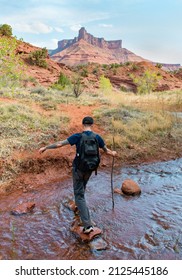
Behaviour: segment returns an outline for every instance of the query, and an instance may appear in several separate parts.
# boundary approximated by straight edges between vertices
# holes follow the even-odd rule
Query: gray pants
[[[91,223],[90,216],[88,208],[86,204],[85,195],[86,185],[92,173],[91,171],[84,173],[78,170],[73,166],[72,175],[73,173],[73,185],[75,200],[76,205],[78,208],[80,217],[84,227],[92,226],[91,225]]]

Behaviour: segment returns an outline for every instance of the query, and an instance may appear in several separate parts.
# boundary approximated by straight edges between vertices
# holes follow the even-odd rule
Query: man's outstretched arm
[[[47,146],[43,147],[39,149],[39,153],[43,153],[44,152],[48,149],[53,149],[60,148],[61,147],[69,144],[68,140],[66,139],[67,140],[60,141]]]

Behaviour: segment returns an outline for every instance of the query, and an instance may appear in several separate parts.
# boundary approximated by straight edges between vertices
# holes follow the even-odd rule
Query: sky
[[[40,47],[45,47],[48,49],[56,49],[58,41],[65,39],[71,39],[78,36],[78,31],[81,27],[85,27],[88,33],[100,38],[101,37],[107,40],[122,40],[122,46],[146,59],[161,63],[182,63],[182,0],[75,0],[8,0],[0,0],[0,24],[10,24],[13,30],[13,35],[16,35],[18,39],[23,38],[24,41]]]

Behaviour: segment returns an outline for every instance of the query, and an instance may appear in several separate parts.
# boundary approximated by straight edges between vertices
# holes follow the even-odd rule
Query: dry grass
[[[152,95],[143,96],[139,96],[139,98],[135,100],[136,99],[131,100],[131,104],[135,104],[136,101],[136,107],[140,107],[142,109],[147,110],[149,109],[155,111],[174,111],[174,112],[178,111],[182,111],[182,91],[178,90],[180,91],[164,92],[158,92],[150,94]]]
[[[161,113],[157,112],[144,112],[134,108],[130,107],[120,107],[120,105],[118,109],[101,109],[95,112],[95,116],[98,122],[102,122],[106,131],[110,132],[110,134],[107,138],[108,143],[111,144],[114,135],[116,145],[121,148],[123,145],[128,146],[134,143],[142,147],[142,144],[153,139],[155,136],[160,138],[165,136],[165,134],[170,132],[173,127],[175,123],[175,118],[171,114],[162,112]]]
[[[178,90],[179,91],[154,93],[147,95],[137,95],[133,93],[127,93],[112,91],[103,94],[103,98],[108,101],[108,106],[95,112],[95,117],[102,122],[106,130],[112,134],[107,136],[108,143],[112,144],[113,140],[112,139],[114,134],[116,144],[120,147],[124,145],[127,146],[136,143],[142,147],[142,143],[150,141],[154,138],[162,139],[168,133],[172,131],[175,136],[179,135],[181,123],[181,119],[169,112],[182,112],[182,91]]]
[[[36,148],[38,144],[46,142],[54,136],[56,139],[61,129],[62,131],[68,122],[68,118],[64,115],[63,117],[62,113],[54,115],[49,115],[49,119],[44,115],[39,113],[28,105],[18,104],[11,104],[1,101],[0,108],[0,129],[1,133],[0,146],[0,157],[4,158],[10,155],[15,150],[22,150],[26,149],[30,150]]]
[[[115,105],[127,105],[132,107],[139,108],[142,110],[159,111],[163,110],[164,111],[178,112],[182,112],[182,90],[175,90],[177,91],[156,92],[150,93],[152,94],[142,95],[137,95],[133,93],[129,93],[116,91],[113,91],[102,93],[104,99],[106,99],[110,104]]]

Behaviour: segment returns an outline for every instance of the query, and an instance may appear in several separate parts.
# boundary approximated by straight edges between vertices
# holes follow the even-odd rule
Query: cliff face
[[[97,38],[92,35],[88,33],[84,27],[82,27],[79,31],[78,37],[73,38],[75,39],[70,39],[66,40],[66,39],[59,41],[58,42],[58,47],[57,51],[59,52],[69,47],[75,43],[81,40],[83,40],[92,45],[96,47],[97,47],[105,49],[109,49],[114,50],[123,48],[122,47],[122,40],[119,40],[107,41],[103,38]]]
[[[50,53],[51,58],[56,61],[67,65],[72,66],[80,64],[86,64],[90,62],[102,64],[123,63],[129,61],[142,61],[146,59],[138,56],[126,49],[122,48],[122,40],[117,40],[107,41],[103,38],[97,38],[92,35],[86,31],[83,26],[79,31],[78,36],[73,39],[64,40],[58,41],[58,48]]]
[[[120,40],[111,41],[107,41],[103,38],[97,38],[92,35],[88,33],[87,32],[83,26],[79,31],[78,40],[80,40],[82,39],[88,43],[94,46],[102,48],[115,49],[120,49],[122,46],[122,41]]]
[[[78,36],[73,39],[65,39],[58,42],[58,47],[56,50],[52,50],[50,53],[51,58],[57,62],[62,63],[69,66],[72,66],[80,64],[86,64],[90,62],[101,64],[109,64],[116,63],[118,64],[128,62],[138,62],[145,61],[152,62],[139,56],[125,48],[122,47],[122,40],[107,41],[103,38],[99,38],[95,37],[86,31],[86,30],[83,26],[79,31]],[[176,70],[180,68],[180,64],[163,64],[162,62],[163,69],[168,70]],[[153,62],[154,66],[156,63]]]

